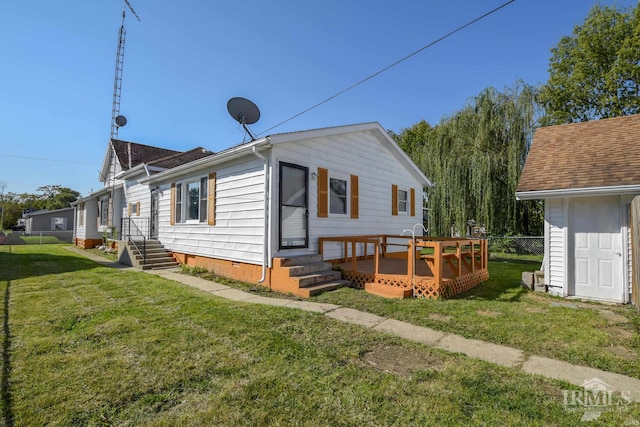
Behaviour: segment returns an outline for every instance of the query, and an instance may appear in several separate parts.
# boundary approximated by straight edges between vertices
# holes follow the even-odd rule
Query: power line
[[[264,134],[322,105],[347,92],[390,69],[434,45],[442,41],[460,31],[470,26],[514,2],[516,0],[509,0],[503,4],[455,29],[402,58],[372,74],[331,96],[285,120],[257,134],[257,136]]]
[[[91,165],[95,167],[96,163],[92,163],[76,161],[68,160],[53,159],[45,158],[41,158],[22,156],[14,155],[0,154],[0,157],[7,157],[24,159],[33,160],[48,161],[60,163],[71,163],[76,164]]]

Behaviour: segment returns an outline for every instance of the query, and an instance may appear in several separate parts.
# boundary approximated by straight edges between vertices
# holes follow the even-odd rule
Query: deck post
[[[444,259],[442,255],[442,241],[434,242],[434,269],[433,273],[434,277],[434,280],[438,287],[438,292],[440,292],[442,287],[443,267],[443,263]]]
[[[352,265],[352,271],[357,271],[356,264],[356,240],[355,238],[352,242]]]
[[[375,259],[374,257],[374,279],[378,277],[379,271],[379,265],[380,245],[378,241],[374,244]]]
[[[382,247],[382,256],[385,257],[386,257],[387,241],[387,235],[384,235],[382,238],[383,242]]]
[[[348,244],[347,240],[344,240],[343,243],[344,249],[343,247],[344,252],[344,256],[343,261],[344,262],[346,263],[348,259]]]
[[[462,256],[463,258],[462,251],[462,246],[460,241],[456,241],[456,252],[458,272],[457,273],[457,277],[461,277],[462,275],[462,262],[463,264]]]
[[[407,259],[407,268],[408,270],[407,275],[411,277],[413,281],[413,279],[412,274],[414,270],[413,271],[413,266],[415,255],[414,247],[413,244],[413,240],[410,240],[408,244]]]

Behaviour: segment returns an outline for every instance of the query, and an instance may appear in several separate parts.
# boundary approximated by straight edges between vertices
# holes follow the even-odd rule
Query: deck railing
[[[346,269],[350,277],[358,281],[369,281],[380,284],[385,283],[395,287],[410,289],[413,296],[450,296],[467,290],[488,278],[488,258],[487,241],[483,239],[470,239],[423,237],[410,238],[396,235],[368,235],[366,236],[353,236],[323,237],[319,239],[319,253],[324,256],[326,243],[336,242],[342,245],[342,254],[336,260],[349,265]],[[399,276],[380,273],[381,258],[406,258],[406,275]],[[358,260],[367,260],[372,257],[374,263],[372,275],[358,274]],[[422,261],[430,268],[431,276],[416,276],[416,263]],[[389,251],[393,247],[402,247],[401,251]],[[365,283],[356,283],[356,287],[364,287]]]

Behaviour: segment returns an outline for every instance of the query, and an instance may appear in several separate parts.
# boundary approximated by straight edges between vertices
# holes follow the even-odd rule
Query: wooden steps
[[[341,272],[332,270],[332,264],[322,261],[321,255],[315,254],[311,255],[296,256],[283,258],[274,258],[274,265],[271,280],[271,289],[280,292],[293,294],[300,297],[306,298],[328,291],[351,285],[349,281],[341,279]]]

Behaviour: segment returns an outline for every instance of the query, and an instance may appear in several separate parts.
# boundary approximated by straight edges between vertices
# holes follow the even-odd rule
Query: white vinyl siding
[[[234,261],[259,264],[263,258],[262,250],[264,234],[264,182],[263,163],[253,156],[244,163],[237,161],[227,165],[216,166],[215,214],[216,218],[215,226],[211,226],[204,222],[193,222],[179,224],[176,217],[176,226],[170,226],[171,183],[165,183],[160,186],[159,215],[159,238],[168,250],[176,252]],[[177,179],[178,182],[199,182],[202,176],[208,176],[209,170],[195,175]]]
[[[401,214],[407,214],[408,212],[409,200],[409,191],[406,189],[398,189],[398,213]]]
[[[327,218],[318,218],[318,186],[315,180],[310,181],[309,190],[309,252],[318,251],[318,237],[382,234],[398,235],[405,229],[411,227],[422,219],[408,215],[392,216],[392,200],[390,193],[393,184],[405,190],[415,188],[416,206],[422,206],[422,185],[392,154],[371,131],[365,131],[315,139],[277,144],[273,148],[273,158],[285,162],[307,167],[312,173],[320,168],[328,169],[329,177],[339,177],[342,173],[349,183],[349,176],[358,176],[358,218],[356,222],[348,215],[331,215]],[[342,246],[332,243],[324,246],[325,259],[331,259],[342,255]],[[272,218],[271,225],[276,234],[278,225],[277,218]],[[277,253],[277,247],[273,247],[273,253]]]
[[[563,295],[566,291],[566,253],[565,249],[567,245],[566,236],[566,224],[565,199],[547,199],[545,202],[545,243],[548,247],[546,251],[549,257],[545,261],[545,281],[549,288],[549,292],[556,295]]]

